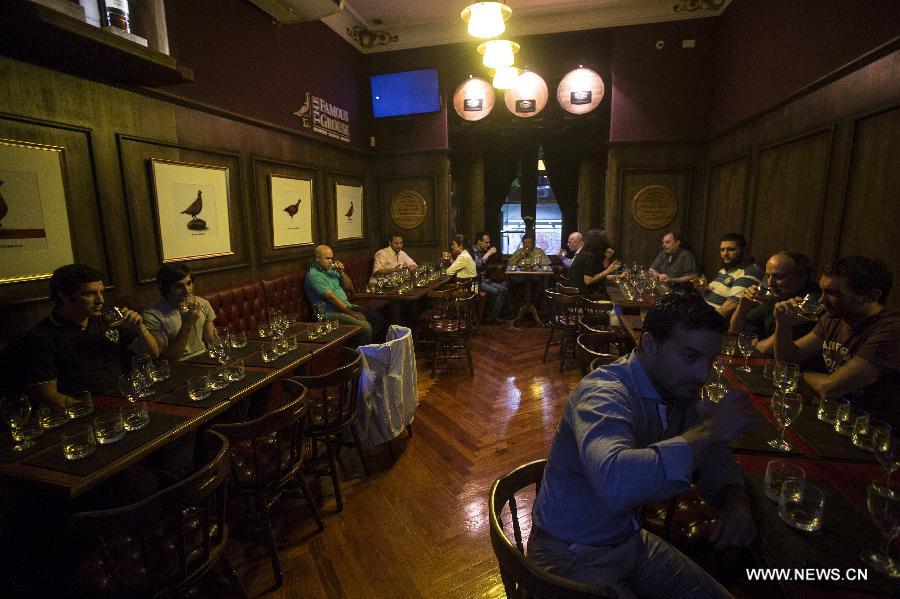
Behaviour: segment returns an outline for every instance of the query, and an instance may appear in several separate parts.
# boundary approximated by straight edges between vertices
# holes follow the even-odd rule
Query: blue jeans
[[[329,312],[328,317],[334,318],[342,323],[360,326],[362,330],[355,336],[355,341],[357,345],[364,345],[374,342],[379,343],[383,341],[384,337],[384,317],[378,311],[365,307],[351,304],[350,306],[353,311],[360,312],[365,316],[365,320],[359,320],[348,314],[341,312]]]
[[[489,319],[496,319],[500,316],[502,309],[506,303],[508,296],[508,289],[505,283],[498,282],[485,279],[480,282],[480,289],[484,290],[488,295],[493,297],[493,304],[487,317]]]

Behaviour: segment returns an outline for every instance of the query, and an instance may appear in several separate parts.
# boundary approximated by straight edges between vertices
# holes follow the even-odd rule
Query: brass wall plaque
[[[391,218],[396,225],[404,229],[414,229],[422,224],[427,213],[427,204],[423,196],[415,191],[409,190],[405,190],[396,194],[391,200],[390,209]]]
[[[632,214],[635,221],[643,228],[653,230],[665,227],[673,221],[678,209],[676,195],[666,187],[658,185],[651,185],[645,187],[636,193],[632,202]]]

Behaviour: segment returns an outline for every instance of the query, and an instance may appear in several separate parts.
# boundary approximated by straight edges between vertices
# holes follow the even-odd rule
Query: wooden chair
[[[567,359],[575,359],[575,340],[578,328],[578,320],[583,298],[579,295],[567,295],[555,290],[547,289],[545,294],[551,307],[550,331],[545,347],[543,358],[545,363],[551,345],[560,345],[560,372],[565,369]],[[559,339],[556,341],[556,332],[560,333]]]
[[[260,525],[269,551],[277,589],[283,585],[283,573],[274,538],[270,513],[273,506],[289,488],[298,486],[318,526],[319,532],[325,528],[322,517],[301,472],[310,450],[306,432],[307,420],[307,409],[305,403],[307,391],[305,387],[292,384],[293,398],[285,405],[251,421],[237,423],[217,424],[210,428],[226,436],[231,444],[231,461],[232,485],[238,496],[246,500],[249,508],[246,514],[250,520]]]
[[[541,459],[518,467],[505,476],[495,480],[491,488],[489,501],[490,534],[492,547],[498,562],[502,581],[508,598],[533,599],[583,599],[601,597],[615,597],[616,593],[610,589],[573,581],[548,572],[533,562],[525,555],[516,494],[534,485],[534,497],[538,494],[547,459]],[[511,542],[507,533],[508,528],[503,525],[503,512],[507,505],[514,541]],[[526,513],[530,512],[530,506],[523,506]]]
[[[566,295],[581,295],[581,292],[579,288],[569,285],[568,283],[558,282],[556,286],[557,291]]]
[[[582,376],[584,376],[598,366],[612,363],[618,360],[621,356],[611,351],[613,346],[617,343],[618,339],[614,333],[606,331],[604,332],[582,333],[577,336],[576,343],[576,357],[580,367]]]
[[[438,367],[438,363],[442,358],[448,366],[450,359],[466,357],[470,376],[474,376],[474,370],[469,341],[469,337],[472,333],[476,298],[475,294],[467,290],[457,290],[450,293],[444,318],[434,319],[429,324],[430,331],[435,340],[431,377],[435,378]]]
[[[229,474],[229,443],[225,437],[215,431],[205,431],[198,441],[211,459],[192,475],[134,504],[112,509],[74,514],[69,521],[68,532],[75,540],[73,578],[70,589],[86,597],[182,597],[221,559],[229,577],[243,593],[243,589],[224,552],[229,535],[226,519],[226,481]]]
[[[312,459],[316,460],[318,456],[316,441],[320,440],[325,444],[328,463],[327,471],[316,471],[317,475],[329,474],[333,487],[338,511],[344,509],[337,469],[337,464],[345,433],[349,429],[366,475],[370,474],[364,449],[361,443],[355,425],[361,368],[361,355],[354,349],[342,348],[340,358],[344,364],[324,374],[295,376],[283,381],[283,387],[293,394],[301,394],[303,386],[309,390],[306,402],[308,417],[308,433],[314,443]]]

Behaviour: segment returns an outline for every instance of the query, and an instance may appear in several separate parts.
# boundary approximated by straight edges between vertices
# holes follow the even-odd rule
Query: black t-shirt
[[[94,394],[104,394],[115,393],[118,388],[118,377],[129,370],[131,353],[127,348],[137,337],[136,333],[127,328],[109,329],[98,318],[90,317],[85,329],[60,317],[55,312],[39,323],[23,340],[24,376],[25,384],[29,386],[56,380],[58,392],[66,394],[87,390]]]
[[[568,273],[568,277],[572,285],[576,287],[583,293],[601,290],[603,287],[601,281],[591,286],[586,285],[584,281],[584,276],[593,276],[603,270],[603,262],[602,257],[599,258],[592,253],[583,250],[576,255]]]

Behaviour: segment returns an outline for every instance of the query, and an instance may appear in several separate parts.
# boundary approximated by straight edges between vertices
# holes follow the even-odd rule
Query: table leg
[[[517,325],[526,315],[531,315],[534,321],[539,327],[543,327],[544,325],[539,316],[536,307],[533,302],[532,282],[526,282],[525,285],[526,285],[523,305],[520,307],[516,317],[513,322],[513,325]]]

